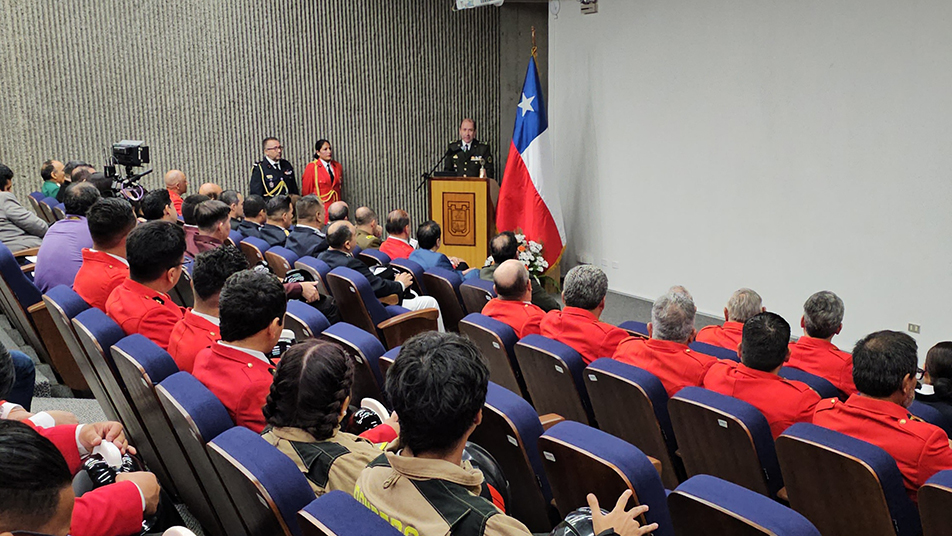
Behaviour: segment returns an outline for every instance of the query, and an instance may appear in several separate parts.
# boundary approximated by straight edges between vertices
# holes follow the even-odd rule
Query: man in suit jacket
[[[266,199],[281,195],[299,195],[299,190],[295,178],[293,167],[288,161],[282,158],[283,148],[279,140],[273,137],[268,137],[263,142],[265,157],[253,166],[250,182],[249,195],[259,195]]]
[[[290,197],[281,195],[272,198],[268,201],[266,210],[267,214],[267,220],[260,230],[261,238],[267,242],[270,247],[280,246],[284,247],[289,233],[288,229],[293,221],[293,205]]]
[[[219,199],[230,207],[230,226],[231,230],[237,230],[244,217],[243,206],[244,196],[235,190],[224,190],[219,197]]]
[[[494,178],[494,170],[492,154],[488,145],[480,142],[475,138],[476,127],[474,119],[467,118],[462,121],[459,131],[460,139],[450,144],[447,150],[444,167],[444,171],[452,171],[459,176],[476,177],[481,176],[481,169],[485,167],[486,177]]]
[[[48,229],[48,224],[22,206],[12,192],[12,186],[13,172],[6,166],[0,163],[0,241],[12,251],[16,251],[35,247],[39,247]]]
[[[479,270],[475,268],[469,268],[465,262],[456,257],[450,258],[438,251],[441,246],[441,228],[439,224],[431,219],[420,225],[417,232],[417,237],[419,248],[410,253],[409,259],[419,264],[425,270],[437,267],[457,272],[464,280],[479,277]]]
[[[324,218],[324,212],[323,205],[317,195],[312,194],[300,198],[296,204],[298,222],[288,236],[285,246],[300,257],[307,256],[317,256],[328,248],[325,234],[320,228]]]
[[[238,226],[238,231],[245,237],[249,237],[261,238],[261,228],[267,220],[266,205],[265,201],[260,195],[250,195],[243,201],[243,212],[245,216]]]

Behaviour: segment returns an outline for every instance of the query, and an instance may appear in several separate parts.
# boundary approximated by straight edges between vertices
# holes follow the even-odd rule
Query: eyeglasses
[[[924,376],[925,371],[922,369],[917,367],[916,374],[916,379],[918,380],[922,380]]]
[[[264,149],[267,151],[283,149],[283,146],[279,146],[281,145],[277,146],[271,147]]]

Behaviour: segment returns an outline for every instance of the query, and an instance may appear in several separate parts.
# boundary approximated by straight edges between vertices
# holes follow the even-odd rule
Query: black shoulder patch
[[[387,458],[385,453],[379,456],[371,462],[369,463],[367,467],[390,467],[390,464]]]
[[[350,452],[346,447],[330,441],[324,441],[315,443],[290,441],[290,444],[308,469],[307,478],[322,488],[326,487],[329,477],[329,472],[336,459]]]
[[[451,528],[450,533],[454,536],[483,536],[489,518],[499,513],[495,506],[483,498],[472,494],[461,485],[438,479],[422,480],[410,480],[416,488]]]

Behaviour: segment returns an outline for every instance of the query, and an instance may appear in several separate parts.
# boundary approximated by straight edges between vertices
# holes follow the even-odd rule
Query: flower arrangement
[[[518,244],[518,259],[525,265],[532,276],[542,279],[549,265],[549,264],[542,255],[543,245],[535,241],[528,240],[521,230],[516,230],[515,235]],[[488,266],[493,263],[493,259],[490,255],[483,266]]]

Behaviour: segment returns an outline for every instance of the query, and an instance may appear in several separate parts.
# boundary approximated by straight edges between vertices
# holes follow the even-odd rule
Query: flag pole
[[[533,25],[531,28],[531,40],[532,44],[531,51],[531,56],[536,59],[537,48],[536,41],[536,33],[535,28]]]

